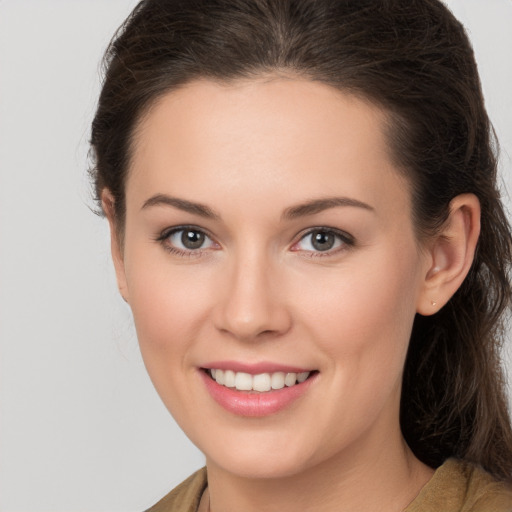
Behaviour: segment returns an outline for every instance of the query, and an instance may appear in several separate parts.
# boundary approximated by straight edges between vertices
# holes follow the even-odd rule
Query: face
[[[348,460],[356,454],[371,453],[399,435],[399,405],[402,370],[427,264],[413,232],[409,186],[392,162],[384,131],[385,114],[374,106],[317,82],[272,78],[222,85],[200,80],[162,98],[141,121],[126,189],[126,225],[123,246],[116,261],[120,289],[132,308],[143,357],[152,381],[166,406],[193,442],[206,454],[208,463],[240,475],[271,477],[292,475],[330,460]]]

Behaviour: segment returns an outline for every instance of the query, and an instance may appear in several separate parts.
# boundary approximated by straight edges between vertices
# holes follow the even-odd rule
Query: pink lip
[[[213,399],[222,407],[229,412],[239,416],[250,417],[261,417],[274,414],[286,408],[306,393],[315,380],[318,374],[315,373],[302,383],[293,386],[261,393],[255,392],[238,391],[221,385],[214,381],[206,371],[200,370],[199,372],[208,391]],[[217,366],[212,367],[222,369]],[[234,369],[231,365],[230,369]]]
[[[233,361],[218,361],[216,362],[211,362],[203,365],[203,368],[212,369],[231,370],[235,372],[244,372],[252,375],[256,375],[264,373],[274,373],[278,372],[291,373],[300,373],[310,371],[312,369],[307,369],[279,364],[270,362],[263,362],[250,364]]]

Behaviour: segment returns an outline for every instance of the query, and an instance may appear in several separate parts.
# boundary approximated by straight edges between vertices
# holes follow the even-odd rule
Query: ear
[[[101,194],[102,207],[109,222],[111,242],[111,252],[115,270],[117,282],[120,293],[127,304],[129,299],[124,263],[122,243],[115,214],[115,200],[109,189],[105,188]]]
[[[445,305],[461,285],[468,273],[473,261],[480,231],[480,204],[478,198],[472,194],[462,194],[453,199],[450,204],[450,211],[449,216],[439,234],[437,234],[428,247],[428,255],[425,275],[417,306],[417,312],[423,315],[431,315],[435,313]]]

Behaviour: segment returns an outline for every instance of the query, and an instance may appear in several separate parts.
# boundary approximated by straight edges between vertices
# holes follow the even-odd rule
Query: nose
[[[241,258],[232,264],[223,277],[221,285],[222,292],[220,293],[216,308],[215,319],[216,328],[222,332],[242,341],[255,341],[259,339],[279,336],[287,332],[291,328],[292,320],[289,309],[286,304],[282,280],[282,269],[276,268],[265,258],[254,253],[245,258]]]

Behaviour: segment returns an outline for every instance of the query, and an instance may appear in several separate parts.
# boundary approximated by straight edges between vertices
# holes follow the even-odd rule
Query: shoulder
[[[202,495],[207,485],[207,481],[206,468],[203,468],[193,474],[174,489],[157,503],[145,512],[196,512]]]
[[[437,470],[432,478],[420,492],[416,499],[407,507],[406,512],[425,512],[435,510],[442,510],[446,512],[512,512],[512,486],[499,481],[479,467],[467,462],[454,459],[449,459]]]

